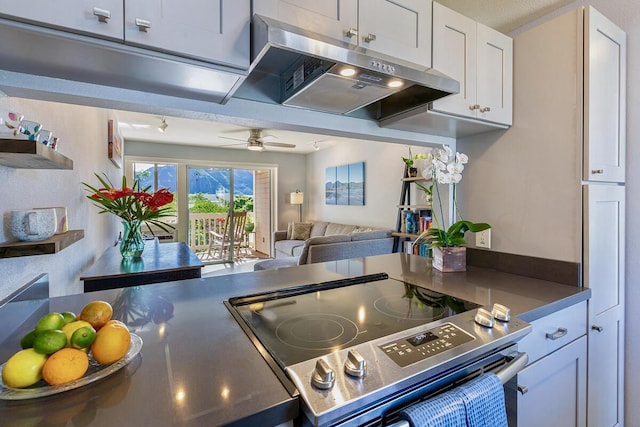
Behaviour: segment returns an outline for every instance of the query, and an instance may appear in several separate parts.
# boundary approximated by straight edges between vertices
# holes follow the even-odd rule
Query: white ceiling
[[[114,113],[118,121],[120,131],[124,139],[165,143],[207,146],[235,149],[246,149],[245,142],[249,135],[249,128],[233,124],[172,117],[166,117],[167,129],[162,133],[158,131],[162,116],[134,112],[118,111]],[[573,0],[437,0],[442,4],[499,31],[507,33],[523,25],[571,2]],[[273,147],[264,147],[269,151],[301,153],[309,153],[314,151],[314,142],[321,149],[339,143],[349,141],[349,139],[274,129],[265,129],[262,134],[276,136],[278,142],[296,144],[296,149]],[[231,140],[226,138],[237,138],[237,140]]]

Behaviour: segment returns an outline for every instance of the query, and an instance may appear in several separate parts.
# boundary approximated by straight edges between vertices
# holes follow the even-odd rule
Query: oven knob
[[[350,350],[348,353],[347,358],[344,365],[344,369],[346,373],[350,376],[358,378],[363,378],[366,374],[367,364],[363,357],[355,350]]]
[[[476,323],[480,325],[488,328],[492,328],[494,324],[494,317],[492,313],[487,310],[483,308],[479,308],[476,314],[474,319]]]
[[[335,377],[333,369],[332,370],[324,359],[318,359],[316,364],[315,369],[311,378],[311,384],[316,387],[324,390],[332,388],[335,382]]]
[[[509,322],[510,318],[510,309],[507,307],[503,305],[496,303],[493,305],[492,312],[494,318],[500,321],[505,322]]]

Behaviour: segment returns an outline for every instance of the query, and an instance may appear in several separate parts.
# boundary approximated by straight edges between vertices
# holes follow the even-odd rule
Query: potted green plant
[[[253,232],[255,225],[252,219],[248,216],[247,215],[244,228],[246,232],[251,233],[249,232]]]
[[[466,271],[466,243],[464,236],[467,231],[475,233],[492,228],[488,223],[476,223],[463,219],[456,202],[456,189],[462,178],[462,173],[469,158],[463,153],[458,152],[454,155],[450,147],[445,145],[441,148],[435,148],[426,156],[429,161],[429,166],[422,172],[423,178],[431,178],[431,185],[427,187],[419,183],[415,183],[429,198],[433,197],[434,191],[437,199],[440,213],[440,221],[435,211],[432,216],[435,226],[426,230],[416,239],[416,243],[429,243],[433,253],[433,267],[441,271]],[[438,184],[451,185],[453,202],[456,221],[445,229],[445,220]]]
[[[415,165],[415,160],[423,160],[427,158],[425,154],[421,152],[413,155],[411,151],[411,147],[409,147],[409,157],[402,157],[403,160],[407,167],[407,177],[417,177],[418,173],[418,169]]]

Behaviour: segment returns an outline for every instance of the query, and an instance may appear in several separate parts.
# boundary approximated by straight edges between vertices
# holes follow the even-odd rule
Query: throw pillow
[[[311,223],[293,223],[291,236],[291,240],[304,240],[309,239],[312,225]]]
[[[292,238],[291,235],[292,237],[293,226],[294,222],[289,222],[287,226],[287,235],[286,239],[289,240],[293,239]]]

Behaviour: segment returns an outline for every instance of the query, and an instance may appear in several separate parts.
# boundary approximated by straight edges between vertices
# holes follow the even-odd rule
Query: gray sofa
[[[304,239],[296,238],[291,225],[289,230],[275,231],[273,237],[275,259],[259,262],[254,266],[254,270],[261,270],[353,258],[391,253],[393,246],[392,230],[388,229],[364,226],[343,224],[320,221],[309,222],[310,230],[308,237]]]

